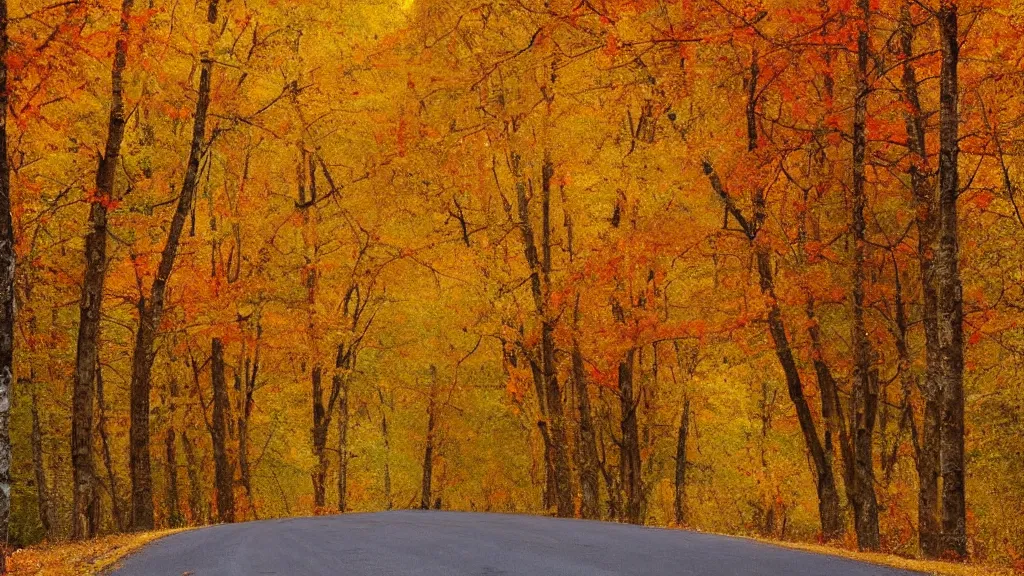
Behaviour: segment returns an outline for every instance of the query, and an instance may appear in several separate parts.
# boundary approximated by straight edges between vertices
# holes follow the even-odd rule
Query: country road
[[[777,547],[743,539],[607,523],[511,515],[439,512],[398,511],[381,513],[275,520],[209,527],[181,533],[161,539],[124,560],[112,576],[388,576],[393,575],[460,576],[911,576],[915,573]]]

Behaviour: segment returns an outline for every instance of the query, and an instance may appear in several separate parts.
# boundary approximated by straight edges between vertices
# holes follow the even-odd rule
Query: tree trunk
[[[381,427],[382,440],[384,451],[383,474],[383,479],[385,502],[385,509],[390,511],[393,507],[392,482],[390,468],[390,436],[387,415],[387,410],[388,406],[382,388],[378,385],[377,390],[380,405]]]
[[[890,251],[894,278],[893,289],[894,316],[896,327],[894,336],[897,353],[897,374],[901,387],[901,398],[899,422],[896,435],[887,453],[883,445],[882,464],[886,486],[891,484],[893,470],[896,464],[904,433],[909,427],[916,460],[920,458],[920,447],[916,424],[913,415],[912,396],[917,379],[912,370],[912,360],[909,344],[909,324],[907,316],[900,270],[894,252]]]
[[[555,475],[553,467],[553,448],[551,438],[547,428],[547,414],[544,374],[540,364],[535,360],[535,354],[528,354],[528,360],[531,370],[531,375],[537,398],[540,417],[537,423],[544,449],[544,488],[542,498],[542,505],[544,510],[549,510],[555,506],[557,488],[555,482]]]
[[[9,432],[10,410],[12,395],[15,310],[15,241],[11,209],[10,186],[10,168],[8,164],[7,129],[7,112],[9,99],[7,78],[8,34],[8,9],[6,0],[0,0],[0,532],[4,539],[0,553],[0,574],[6,573],[7,541],[11,508],[11,478],[10,469],[13,456]]]
[[[598,439],[598,445],[600,449],[598,462],[600,471],[605,482],[607,498],[607,514],[605,518],[610,521],[617,521],[621,518],[622,502],[621,503],[622,494],[618,480],[608,461],[606,442],[605,443],[603,436]],[[600,421],[607,422],[611,418],[605,418]],[[613,442],[615,441],[614,435],[609,433]]]
[[[207,523],[208,516],[203,497],[200,465],[186,430],[182,430],[180,438],[185,453],[189,483],[189,506],[191,525],[202,525]]]
[[[257,344],[254,360],[246,357],[244,361],[244,373],[242,377],[240,400],[242,404],[239,411],[238,419],[238,452],[240,481],[245,491],[251,513],[254,519],[259,519],[259,515],[255,505],[251,479],[251,469],[248,455],[249,429],[249,424],[254,402],[253,398],[260,365],[259,348]],[[261,331],[258,327],[257,332],[258,338]]]
[[[621,439],[619,460],[621,483],[624,494],[623,521],[635,524],[643,524],[643,490],[641,472],[641,460],[636,410],[639,402],[634,398],[633,381],[636,349],[630,349],[618,367],[618,377],[620,408],[620,427]]]
[[[545,445],[550,455],[549,461],[553,475],[554,503],[560,517],[571,517],[574,513],[574,504],[572,496],[571,477],[567,452],[568,444],[565,429],[564,409],[556,364],[556,346],[554,335],[556,320],[548,317],[548,305],[551,265],[550,187],[555,170],[549,153],[545,150],[542,168],[542,257],[538,250],[530,214],[528,184],[523,172],[522,160],[516,151],[511,154],[512,170],[515,182],[520,231],[523,239],[525,259],[531,271],[530,282],[536,314],[541,322],[541,355],[539,362],[543,385],[542,394],[544,408],[541,412],[546,416],[550,442]]]
[[[168,525],[172,528],[181,527],[184,523],[181,511],[178,487],[178,478],[175,429],[172,424],[168,429],[165,438],[166,480],[166,500],[165,504],[168,511]]]
[[[184,518],[182,512],[179,491],[176,423],[177,401],[179,390],[176,379],[172,376],[170,383],[170,397],[168,401],[168,424],[165,436],[165,464],[166,468],[165,489],[165,506],[167,510],[168,525],[173,528],[184,526]]]
[[[825,453],[811,412],[803,391],[799,370],[789,342],[782,313],[775,292],[774,276],[771,263],[770,249],[766,244],[755,242],[758,230],[740,212],[726,191],[712,164],[704,161],[704,170],[718,196],[726,205],[728,211],[737,221],[753,245],[757,267],[761,293],[768,297],[768,309],[767,322],[777,358],[784,373],[788,394],[796,411],[800,428],[814,467],[822,533],[824,540],[833,540],[841,536],[843,531],[842,516],[833,468]],[[755,203],[755,222],[763,221],[763,197],[759,193]]]
[[[576,394],[577,408],[579,416],[576,458],[580,481],[581,501],[580,514],[585,519],[600,519],[598,457],[595,432],[591,413],[591,409],[583,356],[578,341],[574,335],[572,342],[572,379]],[[578,302],[575,313],[578,315]]]
[[[677,526],[686,526],[686,495],[687,469],[688,465],[687,458],[687,442],[689,433],[690,411],[690,399],[686,395],[683,402],[683,408],[678,430],[675,463],[674,519]]]
[[[205,151],[205,126],[210,103],[211,79],[214,59],[204,50],[201,64],[200,79],[188,160],[182,186],[150,293],[149,299],[141,298],[138,304],[139,322],[133,353],[130,393],[131,416],[130,423],[130,462],[133,501],[132,526],[135,530],[149,530],[154,527],[149,418],[151,374],[154,357],[153,348],[164,309],[166,289],[175,261],[183,228],[191,210],[198,182],[200,160]],[[216,23],[218,0],[209,0],[207,20],[211,27]]]
[[[958,161],[959,116],[958,101],[958,66],[959,62],[958,9],[955,0],[942,0],[937,16],[939,27],[942,59],[940,73],[940,135],[938,205],[939,236],[934,269],[938,303],[939,385],[941,392],[941,411],[942,553],[964,558],[967,554],[964,449],[963,332],[963,311],[961,278],[959,269],[958,224],[957,198],[959,194]]]
[[[580,487],[580,515],[585,519],[599,519],[601,513],[599,499],[599,458],[583,354],[579,342],[580,320],[580,292],[576,293],[573,311],[573,330],[571,342],[571,379],[575,394],[578,417],[575,457]],[[574,244],[575,233],[573,220],[569,211],[564,185],[560,187],[567,249],[570,263],[574,262],[576,256]]]
[[[39,517],[47,540],[53,542],[56,538],[56,513],[50,487],[46,477],[46,473],[44,464],[43,439],[37,403],[37,397],[34,389],[31,397],[32,433],[31,440],[34,472],[36,482]]]
[[[311,373],[313,406],[313,421],[312,436],[313,452],[317,462],[316,466],[311,475],[314,494],[314,506],[318,509],[325,508],[326,487],[325,487],[328,464],[326,449],[328,417],[323,403],[322,370],[320,366],[314,366]]]
[[[866,199],[865,155],[867,146],[866,125],[869,90],[868,79],[869,39],[868,34],[870,7],[867,0],[858,0],[864,22],[858,33],[856,78],[857,90],[854,101],[852,204],[851,228],[853,236],[852,303],[852,330],[851,339],[854,359],[852,386],[854,445],[853,504],[855,515],[855,530],[859,549],[877,551],[880,546],[877,499],[874,488],[873,441],[878,398],[877,383],[872,371],[872,352],[865,321],[865,265],[867,244],[865,215]]]
[[[839,538],[843,532],[842,516],[832,463],[827,457],[817,432],[815,422],[804,394],[799,370],[788,337],[783,316],[776,294],[770,247],[766,242],[757,242],[757,237],[766,218],[764,191],[759,189],[755,192],[753,220],[747,220],[726,190],[710,161],[704,160],[703,169],[713,189],[725,205],[728,214],[734,218],[750,242],[754,251],[761,293],[767,297],[768,305],[767,322],[777,358],[784,373],[788,394],[795,409],[802,434],[813,464],[816,480],[819,513],[823,539],[827,541]],[[752,152],[757,149],[758,141],[756,124],[757,84],[759,70],[756,52],[751,63],[746,114],[748,133],[748,150]]]
[[[94,390],[98,357],[101,309],[106,271],[107,210],[113,199],[117,167],[126,124],[123,97],[123,74],[126,67],[130,16],[133,0],[122,0],[120,25],[111,72],[111,104],[108,121],[106,145],[97,169],[95,195],[90,201],[89,231],[85,240],[85,270],[80,299],[80,311],[73,388],[71,445],[73,478],[72,539],[79,539],[93,536],[95,527],[91,525],[95,506],[94,468],[92,458],[92,437]]]
[[[567,452],[568,448],[562,394],[557,375],[556,354],[556,345],[554,336],[555,320],[549,318],[548,302],[551,283],[550,276],[552,268],[550,207],[552,182],[554,175],[554,168],[549,149],[545,149],[542,167],[542,257],[541,266],[544,290],[543,296],[542,349],[546,396],[552,441],[552,464],[555,476],[556,508],[560,517],[572,517],[574,513],[574,504],[572,495],[571,474]]]
[[[126,519],[122,511],[117,479],[114,471],[107,427],[105,392],[104,381],[101,368],[98,364],[95,371],[97,406],[99,411],[97,425],[97,430],[100,436],[103,462],[107,473],[111,503],[111,509],[115,525],[119,531],[124,531]],[[98,524],[99,512],[98,500],[94,510],[94,517],[98,520],[93,522]]]
[[[212,356],[211,366],[213,395],[212,438],[215,472],[215,480],[216,498],[219,522],[231,523],[235,521],[233,479],[233,471],[227,452],[227,427],[230,409],[225,373],[223,347],[220,338],[212,338]]]
[[[430,509],[432,493],[433,457],[435,435],[436,414],[437,376],[436,367],[431,365],[431,380],[427,412],[428,417],[422,471],[421,490],[420,509],[425,510]]]
[[[762,292],[769,296],[771,302],[768,313],[768,322],[777,357],[784,371],[789,397],[795,408],[802,433],[813,463],[817,478],[816,484],[819,503],[819,515],[822,527],[822,535],[825,540],[832,540],[840,537],[843,531],[842,516],[833,468],[826,459],[823,447],[817,433],[813,417],[803,392],[799,371],[788,340],[781,311],[775,296],[774,281],[767,247],[757,246],[756,250]]]
[[[338,512],[344,514],[347,510],[347,490],[349,451],[348,437],[349,421],[349,385],[348,374],[336,373],[334,377],[335,381],[334,385],[335,389],[340,389],[338,404],[338,447],[339,467],[337,480]]]
[[[919,483],[918,502],[919,545],[923,556],[934,559],[940,555],[941,526],[939,519],[939,481],[941,415],[940,411],[941,393],[938,381],[939,367],[938,314],[937,292],[934,280],[934,262],[938,221],[925,142],[925,117],[919,97],[913,50],[914,31],[909,6],[905,4],[900,14],[900,43],[903,60],[901,84],[907,111],[905,118],[908,146],[912,159],[909,169],[911,185],[917,207],[918,253],[920,280],[922,291],[922,322],[924,330],[927,368],[921,391],[924,402],[922,432],[917,461],[917,470]]]
[[[824,448],[827,467],[834,468],[835,439],[838,435],[839,452],[842,458],[842,468],[844,484],[849,501],[853,503],[855,460],[853,443],[850,438],[849,428],[838,392],[838,385],[826,360],[813,298],[809,297],[806,306],[806,314],[809,322],[808,333],[812,345],[813,363],[821,397],[821,408],[824,427]]]

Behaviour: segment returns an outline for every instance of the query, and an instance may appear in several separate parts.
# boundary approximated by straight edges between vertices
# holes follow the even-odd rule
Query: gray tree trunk
[[[903,59],[901,86],[908,111],[905,116],[908,147],[913,159],[908,170],[917,209],[918,251],[920,282],[922,289],[922,322],[924,330],[927,368],[921,390],[924,403],[921,437],[917,456],[919,545],[923,556],[934,559],[940,555],[941,527],[939,517],[940,412],[941,394],[938,382],[938,310],[937,295],[934,279],[934,262],[938,223],[935,196],[932,191],[933,179],[928,163],[925,141],[926,122],[918,91],[919,85],[914,64],[914,29],[908,4],[901,9],[899,28],[901,55]]]
[[[8,9],[6,0],[0,0],[0,532],[4,539],[0,553],[0,573],[5,573],[11,505],[11,473],[12,452],[9,430],[13,377],[13,357],[15,310],[15,243],[10,196],[10,168],[8,164],[7,128],[8,90],[7,74],[8,34]]]
[[[936,16],[939,26],[942,59],[940,73],[939,153],[938,248],[935,255],[934,268],[938,307],[938,375],[941,394],[941,411],[942,553],[962,557],[967,557],[964,450],[963,333],[963,313],[962,290],[959,262],[957,199],[959,195],[958,161],[959,145],[958,71],[959,59],[958,11],[956,2],[943,1]]]
[[[32,404],[31,408],[32,414],[32,444],[33,464],[36,482],[39,516],[47,540],[53,542],[56,537],[56,512],[50,486],[46,476],[43,448],[43,438],[38,409],[36,393],[33,391],[31,398]]]

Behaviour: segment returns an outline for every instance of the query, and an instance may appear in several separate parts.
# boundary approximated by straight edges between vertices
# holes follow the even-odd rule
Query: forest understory
[[[292,516],[415,508],[541,514],[700,530],[953,563],[950,574],[1024,571],[1024,255],[1020,189],[1024,173],[1024,5],[1018,0],[350,0],[0,0],[0,528],[8,550],[137,540],[156,530]]]

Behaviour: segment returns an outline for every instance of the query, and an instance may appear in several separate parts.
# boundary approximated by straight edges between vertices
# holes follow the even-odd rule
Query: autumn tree
[[[8,165],[7,122],[8,97],[7,62],[9,51],[8,20],[8,3],[4,0],[0,5],[0,266],[2,270],[0,277],[0,529],[5,535],[4,549],[0,551],[0,573],[6,572],[7,542],[11,510],[11,469],[12,453],[9,427],[10,423],[11,389],[14,378],[13,368],[15,309],[15,247],[14,226],[11,213],[10,169]]]
[[[124,77],[126,66],[133,1],[125,0],[121,5],[120,24],[111,71],[111,100],[105,148],[100,158],[96,174],[96,192],[90,203],[89,228],[85,243],[86,265],[82,284],[76,360],[72,422],[72,451],[75,481],[72,534],[75,539],[95,535],[97,514],[94,490],[94,468],[92,455],[94,402],[99,362],[99,348],[101,313],[107,264],[107,212],[114,200],[115,185],[121,147],[125,132],[126,116],[124,97]]]
[[[201,158],[207,147],[206,124],[211,98],[211,79],[214,63],[209,51],[202,54],[199,84],[189,151],[184,178],[157,269],[151,285],[149,296],[140,298],[138,304],[139,320],[133,352],[131,387],[131,435],[132,527],[137,530],[151,529],[154,525],[152,478],[150,459],[150,432],[149,415],[153,348],[164,309],[166,289],[177,255],[180,239],[197,189]],[[206,20],[210,28],[210,42],[215,39],[219,0],[211,0],[208,5]]]

